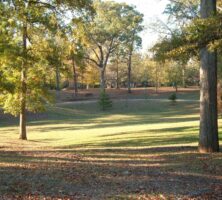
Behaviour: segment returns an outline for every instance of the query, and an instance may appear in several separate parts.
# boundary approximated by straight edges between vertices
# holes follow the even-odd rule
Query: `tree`
[[[131,89],[132,69],[132,58],[134,51],[141,47],[142,41],[141,36],[140,38],[139,34],[144,28],[142,24],[143,20],[143,14],[139,13],[133,6],[129,6],[125,8],[124,14],[125,18],[122,18],[123,22],[125,26],[124,31],[123,29],[122,41],[112,56],[117,60],[118,59],[125,60],[127,67],[127,79],[128,93],[131,93]],[[118,65],[118,60],[117,63]]]
[[[201,0],[200,11],[201,18],[196,18],[192,19],[189,23],[178,31],[177,34],[173,34],[171,37],[165,38],[159,43],[154,46],[155,51],[157,52],[156,57],[160,59],[167,58],[172,58],[177,59],[184,55],[188,58],[191,58],[193,56],[198,56],[200,51],[200,61],[201,65],[200,70],[200,122],[199,145],[199,152],[214,152],[219,151],[219,147],[217,113],[217,56],[216,49],[220,50],[222,46],[222,42],[221,21],[222,17],[221,12],[216,15],[217,5],[216,7],[217,0]]]
[[[8,19],[11,23],[8,24],[7,30],[15,33],[7,36],[11,37],[2,52],[4,76],[6,76],[6,79],[10,80],[9,74],[7,68],[10,68],[13,73],[12,78],[13,78],[14,90],[12,94],[11,94],[6,91],[3,94],[6,101],[0,103],[3,103],[5,110],[13,114],[19,113],[20,117],[20,139],[27,139],[26,132],[26,108],[28,108],[28,98],[31,97],[39,99],[38,95],[34,97],[33,93],[30,89],[30,86],[34,86],[27,77],[35,71],[31,66],[40,64],[40,62],[33,62],[39,56],[35,49],[36,45],[36,40],[38,36],[33,34],[34,31],[40,31],[47,17],[49,17],[51,8],[49,4],[41,2],[29,1],[16,1],[12,3],[11,1],[5,1],[0,4],[5,9],[1,12],[8,12],[7,15]],[[13,108],[11,104],[17,102],[17,109]],[[0,18],[5,21],[4,16]],[[27,95],[29,91],[32,95]],[[14,63],[12,62],[12,58],[14,59]],[[20,81],[19,78],[19,72],[20,74]]]
[[[178,88],[179,85],[183,85],[183,81],[184,83],[185,81],[183,77],[183,66],[180,62],[172,61],[168,61],[165,65],[167,69],[166,72],[167,70],[167,80],[169,81],[170,85],[172,85],[175,89],[177,91],[175,91],[177,94]]]
[[[217,55],[216,50],[210,51],[207,46],[203,46],[200,50],[200,58],[201,62],[200,73],[200,124],[199,147],[199,152],[215,152],[219,151],[218,127],[217,104]],[[201,0],[201,18],[205,19],[211,17],[216,14],[216,0]]]
[[[88,16],[88,14],[79,20],[77,24],[76,33],[76,37],[78,37],[83,45],[87,50],[85,58],[97,67],[99,68],[100,72],[100,86],[103,91],[105,87],[105,71],[110,55],[114,50],[117,44],[119,35],[116,33],[121,30],[117,29],[119,22],[118,24],[117,5],[119,4],[112,2],[107,2],[95,1],[93,5],[96,12],[96,14],[92,16]],[[112,17],[112,21],[110,20]]]
[[[88,63],[87,67],[84,69],[85,68],[81,68],[82,76],[82,83],[85,84],[86,84],[88,90],[89,86],[90,87],[94,88],[95,86],[98,87],[100,82],[100,73],[99,69],[95,65],[91,65],[91,63]]]
[[[96,14],[92,16],[87,15],[79,20],[79,22],[76,35],[79,37],[82,43],[87,51],[87,56],[84,57],[90,61],[90,62],[99,68],[100,72],[100,86],[103,91],[105,88],[105,70],[110,58],[114,53],[120,44],[126,40],[126,31],[129,31],[129,24],[132,29],[130,29],[131,33],[133,28],[130,19],[131,15],[132,16],[131,12],[134,11],[134,8],[124,3],[122,4],[109,1],[102,2],[104,1],[94,1],[94,7]]]
[[[133,51],[137,48],[141,46],[142,40],[138,34],[143,30],[143,26],[141,25],[143,21],[143,15],[136,11],[134,7],[129,7],[127,13],[128,13],[128,17],[125,19],[128,20],[124,23],[127,24],[127,29],[125,29],[125,35],[124,33],[125,40],[123,44],[123,48],[127,56],[126,56],[128,71],[128,93],[131,93],[131,79],[132,63],[132,59]]]
[[[114,57],[111,61],[111,65],[110,69],[112,69],[109,71],[114,71],[116,74],[116,89],[120,89],[119,83],[120,83],[119,69],[120,67],[120,55],[118,49],[117,50],[117,51]]]
[[[46,99],[45,100],[47,88],[45,86],[44,81],[48,75],[48,65],[45,52],[44,43],[45,42],[44,38],[48,35],[47,31],[54,25],[54,14],[58,7],[63,8],[71,7],[74,8],[81,8],[82,5],[89,1],[70,1],[66,0],[62,2],[58,1],[51,1],[47,0],[41,1],[33,1],[29,0],[23,1],[16,1],[6,0],[0,2],[0,61],[1,65],[0,72],[2,77],[1,79],[7,83],[4,87],[1,87],[2,93],[0,97],[1,99],[1,103],[5,111],[15,115],[20,115],[20,134],[19,138],[25,140],[27,139],[26,128],[26,110],[33,111],[38,111],[42,109]]]
[[[68,44],[67,39],[64,34],[64,33],[61,32],[57,26],[56,30],[51,33],[49,33],[49,36],[46,43],[47,47],[46,51],[47,59],[48,63],[51,67],[52,68],[55,75],[56,91],[60,91],[61,73],[62,69],[63,71],[65,67],[65,61],[68,53],[68,49],[67,47],[69,43]]]
[[[70,47],[70,53],[69,57],[71,60],[73,72],[74,89],[74,93],[76,97],[78,94],[78,78],[77,65],[81,71],[81,69],[83,70],[86,66],[86,64],[84,58],[84,50],[79,42],[72,41]]]
[[[109,63],[107,67],[106,75],[106,79],[111,81],[111,85],[113,86],[115,84],[116,89],[119,89],[121,87],[121,83],[126,82],[127,82],[127,74],[126,61],[118,50],[117,48],[117,50],[111,58]]]

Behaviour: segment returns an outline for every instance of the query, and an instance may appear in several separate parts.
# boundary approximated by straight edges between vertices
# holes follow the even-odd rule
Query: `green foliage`
[[[5,112],[10,113],[16,116],[21,112],[21,102],[22,96],[25,97],[26,106],[26,110],[33,112],[38,112],[44,110],[44,105],[53,100],[49,93],[47,85],[50,85],[54,68],[56,67],[66,71],[64,61],[67,53],[65,31],[64,15],[64,11],[69,10],[76,13],[84,10],[91,9],[91,0],[80,0],[72,1],[68,0],[62,1],[53,0],[37,1],[14,1],[13,3],[10,0],[0,1],[0,104],[3,108]],[[22,86],[21,72],[24,71],[23,78],[25,85]]]
[[[136,52],[132,54],[132,62],[131,81],[141,87],[146,85],[151,86],[170,86],[174,85],[180,87],[180,86],[184,87],[189,86],[197,86],[199,82],[199,63],[198,59],[193,58],[188,61],[184,59],[179,60],[166,60],[163,62],[157,61],[152,58],[148,55],[143,55]],[[127,72],[126,63],[121,60],[115,61],[117,60],[112,60],[108,66],[106,73],[107,83],[111,84],[114,86],[117,79],[117,67],[118,69],[118,79],[120,84],[126,82],[127,82]],[[143,82],[145,84],[140,84]]]
[[[191,0],[193,1],[187,0],[181,0],[173,1],[175,0],[170,0],[170,3],[168,3],[163,13],[169,15],[169,19],[172,20],[172,19],[176,20],[172,22],[174,22],[182,24],[182,23],[186,23],[186,21],[191,20],[196,17],[198,16],[199,8],[199,0]]]
[[[47,72],[48,74],[49,70],[47,63],[43,63],[33,63],[33,67],[28,70],[27,75],[28,79],[26,82],[27,84],[26,109],[32,112],[36,112],[44,110],[44,106],[46,102],[51,102],[52,98],[48,91],[48,89],[46,86]],[[16,116],[20,113],[20,93],[21,89],[20,80],[20,74],[19,69],[13,68],[8,67],[8,68],[3,65],[2,68],[4,71],[3,75],[4,77],[3,85],[1,85],[0,103],[4,110],[6,112]],[[5,65],[8,66],[10,65]]]
[[[20,101],[19,94],[17,93],[13,94],[9,93],[8,94],[0,95],[0,104],[3,108],[5,112],[5,113],[9,113],[15,116],[18,116],[19,115],[21,106],[20,105]]]
[[[73,20],[73,23],[77,25],[74,32],[75,38],[78,38],[81,43],[86,50],[84,57],[91,63],[96,66],[100,68],[105,69],[107,64],[110,57],[114,55],[119,47],[124,44],[124,48],[128,49],[132,48],[131,41],[133,40],[135,41],[134,46],[141,46],[141,38],[137,35],[143,28],[141,24],[143,19],[143,15],[136,11],[135,8],[124,3],[118,3],[111,1],[98,1],[94,1],[93,6],[96,13],[95,15],[91,16],[87,14],[82,16],[78,19]]]
[[[104,110],[108,110],[112,108],[112,102],[109,97],[109,95],[104,91],[106,90],[104,90],[100,92],[99,101],[99,105],[101,109],[101,110],[106,111]]]
[[[176,93],[172,93],[169,97],[168,99],[172,101],[173,102],[175,102],[177,98],[177,97]]]
[[[165,64],[166,70],[165,68],[166,72],[166,75],[168,83],[171,85],[173,84],[176,87],[180,85],[182,85],[183,69],[183,68],[185,64],[184,64],[180,62],[171,61],[170,63],[169,61]]]
[[[155,44],[151,50],[154,52],[155,58],[157,60],[173,59],[178,60],[180,59],[189,60],[190,57],[199,55],[199,49],[206,46],[212,51],[216,49],[221,52],[222,48],[222,30],[221,32],[222,24],[222,13],[218,13],[216,16],[212,16],[204,19],[200,18],[194,18],[187,23],[186,25],[182,27],[178,30],[172,33],[170,37],[165,37]]]

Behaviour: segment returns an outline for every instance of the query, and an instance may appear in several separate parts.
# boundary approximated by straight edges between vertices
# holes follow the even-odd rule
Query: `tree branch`
[[[89,57],[83,57],[83,58],[88,60],[94,63],[95,65],[96,63],[96,66],[100,67],[100,66],[97,62],[97,61]]]

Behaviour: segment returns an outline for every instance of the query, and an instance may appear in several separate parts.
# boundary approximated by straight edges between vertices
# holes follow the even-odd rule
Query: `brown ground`
[[[147,87],[149,88],[132,88],[132,93],[130,94],[129,95],[126,88],[116,89],[106,89],[106,91],[109,95],[109,96],[114,99],[121,98],[119,99],[130,98],[151,98],[155,97],[162,98],[168,98],[169,94],[175,93],[175,88],[171,87],[164,87],[158,88],[158,90],[156,93],[156,89],[152,87]],[[98,99],[100,90],[97,88],[93,89],[89,89],[79,90],[77,96],[74,95],[74,91],[68,89],[60,91],[60,94],[57,95],[58,99],[58,101],[68,101],[83,100]],[[188,88],[178,88],[178,94],[193,93],[198,93],[199,89],[198,87],[190,87]]]
[[[94,199],[132,199],[163,200],[167,199],[196,200],[222,200],[222,168],[220,160],[222,156],[221,154],[199,154],[194,147],[159,147],[157,148],[135,149],[93,149],[89,150],[85,149],[73,150],[29,150],[15,149],[11,150],[3,148],[0,152],[0,158],[4,167],[1,167],[0,199],[81,199],[85,200]]]

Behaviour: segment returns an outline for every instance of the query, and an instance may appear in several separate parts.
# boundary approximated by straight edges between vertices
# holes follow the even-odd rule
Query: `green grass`
[[[213,199],[221,194],[222,188],[222,154],[201,154],[197,152],[199,116],[198,102],[179,102],[172,104],[169,100],[164,102],[143,100],[144,101],[129,101],[115,102],[112,110],[104,112],[99,110],[97,103],[81,104],[61,104],[56,106],[48,107],[47,112],[38,115],[28,114],[28,141],[18,140],[18,120],[5,115],[1,115],[0,128],[0,181],[0,199],[103,199],[183,199],[190,198],[197,192],[200,199]],[[222,121],[220,118],[219,123],[221,131]],[[205,190],[209,191],[206,197]],[[220,139],[222,135],[220,130]]]
[[[169,102],[148,101],[129,102],[114,103],[114,108],[110,111],[105,112],[101,111],[96,103],[86,104],[76,104],[59,105],[55,107],[49,107],[47,113],[43,114],[38,114],[38,117],[31,117],[28,123],[28,143],[40,147],[67,148],[86,147],[144,147],[180,145],[197,145],[198,137],[199,114],[198,113],[198,103],[188,102],[179,102],[173,105]],[[19,144],[21,141],[17,141],[18,131],[16,124],[16,120],[7,125],[3,119],[0,123],[5,124],[3,128],[0,128],[1,144],[13,142]],[[220,125],[222,121],[219,120]]]

